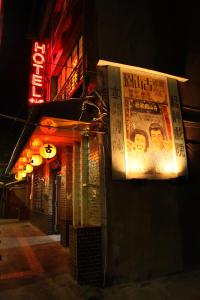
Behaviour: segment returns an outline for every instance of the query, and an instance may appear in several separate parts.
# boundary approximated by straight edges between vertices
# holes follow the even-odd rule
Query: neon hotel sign
[[[31,62],[31,78],[30,87],[29,100],[29,104],[38,104],[43,103],[45,102],[44,97],[44,79],[45,59],[46,49],[45,44],[41,43],[35,42],[33,46],[33,50]]]

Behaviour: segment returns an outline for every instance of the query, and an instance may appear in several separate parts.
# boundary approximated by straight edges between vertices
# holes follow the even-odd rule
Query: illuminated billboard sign
[[[29,96],[29,104],[40,104],[45,102],[44,95],[44,80],[45,62],[46,48],[45,44],[41,43],[35,42],[33,46],[32,56],[31,65],[30,89]]]
[[[184,137],[177,85],[177,80],[166,76],[154,74],[149,71],[140,71],[129,68],[107,66],[108,92],[110,111],[110,131],[112,164],[112,174],[114,179],[168,179],[186,175],[187,171],[187,164]]]

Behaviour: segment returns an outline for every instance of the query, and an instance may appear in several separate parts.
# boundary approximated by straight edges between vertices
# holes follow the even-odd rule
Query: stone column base
[[[102,252],[101,233],[102,229],[101,226],[70,226],[69,234],[70,264],[71,274],[73,277],[79,284],[101,286],[102,284],[103,273],[102,262]]]

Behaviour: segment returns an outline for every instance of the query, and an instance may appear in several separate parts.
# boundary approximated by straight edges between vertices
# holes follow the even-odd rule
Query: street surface
[[[17,220],[10,220],[0,219],[0,300],[95,300],[99,300],[103,299],[108,300],[200,300],[200,271],[184,273],[178,274],[149,281],[119,284],[104,288],[100,288],[85,286],[80,286],[71,278],[69,270],[69,254],[68,249],[60,245],[59,239],[60,235],[46,235],[28,222],[20,222]]]

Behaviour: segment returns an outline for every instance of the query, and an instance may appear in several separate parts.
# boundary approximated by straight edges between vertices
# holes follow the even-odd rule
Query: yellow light
[[[56,147],[52,144],[43,144],[45,145],[41,146],[39,152],[42,157],[46,159],[49,159],[55,156],[56,154]]]
[[[33,166],[37,166],[41,165],[43,161],[41,156],[39,154],[35,154],[31,157],[31,162],[29,163]]]
[[[22,178],[17,172],[15,175],[15,179],[18,181],[22,180]]]
[[[23,171],[18,171],[15,175],[15,179],[19,181],[26,177],[26,173]]]
[[[35,151],[36,150],[40,148],[42,144],[42,142],[39,138],[35,138],[30,141],[30,145],[31,149]]]
[[[24,166],[24,165],[17,162],[15,165],[15,170],[18,171],[23,170]]]
[[[29,158],[31,158],[33,154],[33,151],[29,149],[25,149],[22,153],[24,157]]]
[[[24,171],[27,173],[31,173],[33,170],[33,166],[30,164],[26,164],[24,168]]]
[[[23,164],[28,162],[26,161],[28,160],[27,157],[23,157],[23,156],[19,158],[18,161],[18,162]]]

